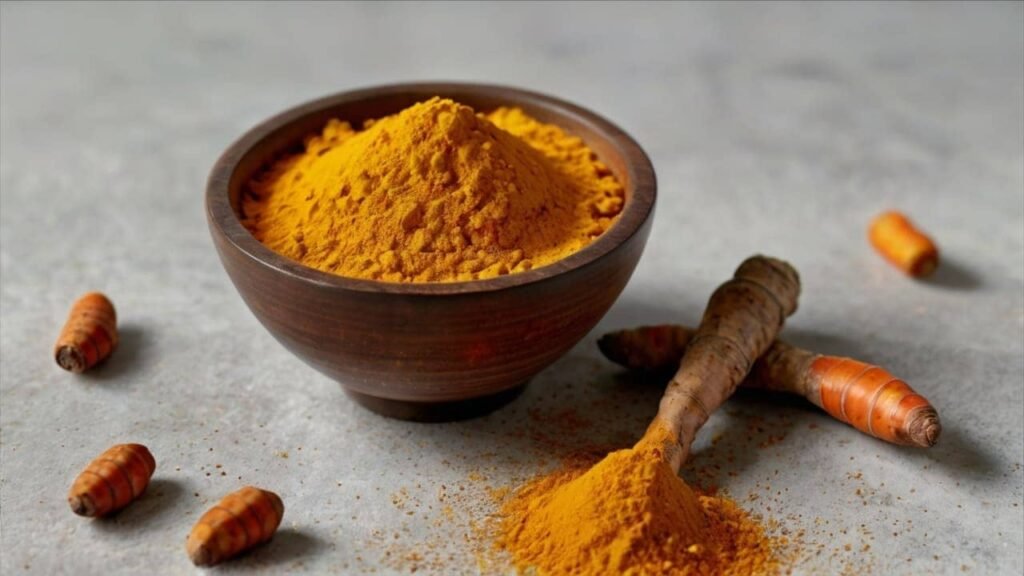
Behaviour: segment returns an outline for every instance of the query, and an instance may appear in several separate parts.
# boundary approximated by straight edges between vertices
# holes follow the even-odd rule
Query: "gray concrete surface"
[[[790,259],[804,275],[805,295],[786,333],[800,344],[878,362],[907,379],[939,407],[946,429],[939,445],[928,451],[897,448],[865,437],[798,402],[754,396],[735,399],[708,424],[684,477],[718,486],[803,544],[791,561],[794,574],[1020,574],[1024,567],[1022,488],[1024,385],[1024,15],[1022,4],[836,5],[472,5],[468,4],[338,5],[56,5],[4,3],[0,12],[0,305],[0,442],[0,573],[195,573],[181,547],[186,533],[205,507],[243,482],[278,490],[288,510],[274,543],[221,570],[272,573],[453,573],[508,570],[500,562],[480,565],[474,529],[493,509],[487,489],[510,485],[549,467],[575,445],[624,445],[639,435],[656,406],[657,387],[633,381],[602,361],[593,342],[606,329],[663,321],[696,322],[709,292],[748,254],[761,251]],[[207,234],[202,205],[205,175],[221,150],[245,129],[285,107],[346,88],[413,79],[490,80],[549,92],[588,106],[621,124],[645,146],[657,167],[661,196],[651,242],[631,284],[601,325],[509,407],[478,421],[430,426],[384,420],[355,406],[329,381],[290,356],[257,324],[224,275]],[[159,462],[153,485],[143,500],[108,522],[72,516],[63,497],[78,469],[107,446],[124,440],[147,443]],[[73,298],[87,289],[107,290],[119,308],[124,342],[114,358],[91,376],[73,377],[54,366],[49,350]],[[875,212],[903,208],[939,239],[946,261],[934,280],[914,283],[892,269],[867,247],[864,227]]]

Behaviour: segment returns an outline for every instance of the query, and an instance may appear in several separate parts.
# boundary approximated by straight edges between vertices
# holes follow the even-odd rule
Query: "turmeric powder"
[[[936,409],[905,382],[882,368],[853,359],[819,354],[777,340],[758,360],[741,386],[802,395],[837,419],[867,434],[895,444],[930,447],[936,443],[941,432],[941,423]],[[605,334],[597,343],[607,358],[630,369],[659,372],[676,367],[693,335],[692,330],[677,324],[642,327]]]
[[[552,125],[541,123],[518,109],[502,108],[480,115],[467,106],[436,97],[388,117],[366,122],[362,131],[356,131],[349,123],[331,119],[319,134],[306,139],[303,152],[279,160],[251,181],[243,202],[244,223],[257,239],[274,251],[313,268],[343,276],[394,282],[446,282],[490,278],[548,265],[585,247],[612,225],[624,202],[623,187],[583,141]]]
[[[772,541],[759,523],[726,497],[695,493],[669,468],[658,451],[658,442],[641,441],[635,448],[613,452],[591,469],[568,468],[537,478],[522,488],[502,507],[497,547],[510,553],[515,568],[526,574],[532,566],[540,576],[556,575],[596,576],[605,574],[726,575],[772,574],[779,568]]]

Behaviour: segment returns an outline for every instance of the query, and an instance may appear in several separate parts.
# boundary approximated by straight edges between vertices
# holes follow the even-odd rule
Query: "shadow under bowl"
[[[209,177],[206,198],[208,222],[219,257],[234,285],[255,316],[278,341],[306,363],[338,381],[349,395],[367,408],[390,417],[422,421],[445,421],[475,416],[490,411],[515,398],[528,380],[567,352],[593,328],[623,290],[641,256],[649,232],[656,196],[655,174],[649,158],[632,138],[610,122],[576,105],[541,94],[500,86],[457,83],[413,83],[377,87],[341,93],[295,107],[258,125],[232,144],[216,163]],[[627,200],[616,224],[582,250],[546,267],[486,280],[446,283],[392,283],[343,277],[315,270],[270,250],[253,237],[240,221],[240,202],[250,178],[284,153],[299,150],[304,137],[319,132],[329,119],[338,118],[358,126],[367,119],[389,115],[434,96],[447,97],[484,112],[500,106],[516,106],[541,121],[554,124],[583,139],[624,185]]]

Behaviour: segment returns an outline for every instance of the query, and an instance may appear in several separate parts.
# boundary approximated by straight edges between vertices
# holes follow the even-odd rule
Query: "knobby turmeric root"
[[[941,425],[937,411],[925,398],[915,392],[908,384],[880,368],[853,359],[817,354],[777,340],[756,362],[741,386],[797,394],[803,396],[835,418],[867,434],[895,444],[929,447],[935,444],[941,431]],[[663,373],[677,365],[694,333],[690,328],[674,325],[659,325],[607,333],[597,344],[607,358],[629,369]]]
[[[787,262],[763,256],[753,256],[742,263],[732,279],[723,284],[712,294],[700,325],[692,337],[675,374],[665,390],[658,411],[642,442],[659,437],[665,461],[677,472],[687,458],[696,433],[714,411],[731,395],[753,366],[755,360],[768,348],[788,316],[796,310],[800,286],[798,274]]]
[[[199,519],[187,538],[186,549],[192,562],[198,566],[212,566],[237,555],[270,539],[280,524],[284,510],[283,503],[278,494],[250,486],[246,486],[226,496]]]
[[[898,212],[886,212],[876,218],[871,224],[869,230],[869,241],[891,263],[913,277],[923,277],[929,275],[938,267],[939,255],[937,247],[931,239],[915,227],[906,216]]]
[[[109,299],[99,292],[90,292],[79,298],[73,305],[68,318],[55,345],[54,352],[57,364],[66,370],[76,373],[82,373],[109,356],[117,344],[118,339],[115,310]]]
[[[155,460],[147,448],[139,444],[121,444],[111,447],[90,463],[79,475],[72,484],[68,496],[69,505],[75,514],[88,517],[97,517],[104,516],[125,507],[144,492],[156,467]]]

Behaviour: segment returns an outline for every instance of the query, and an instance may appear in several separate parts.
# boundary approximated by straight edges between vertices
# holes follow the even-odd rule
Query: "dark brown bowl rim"
[[[637,233],[652,214],[656,198],[656,179],[652,163],[638,143],[621,128],[596,113],[561,99],[537,92],[502,85],[458,82],[415,82],[375,86],[340,92],[295,106],[269,118],[247,131],[227,148],[214,165],[207,182],[206,201],[208,219],[231,245],[256,262],[284,274],[325,287],[363,292],[426,295],[448,295],[498,291],[543,281],[570,271],[588,266],[616,249]],[[592,243],[567,257],[548,265],[531,270],[488,279],[452,282],[408,283],[379,281],[341,276],[312,268],[277,253],[262,244],[244,226],[230,203],[229,192],[230,180],[242,159],[260,142],[278,130],[306,116],[350,102],[414,91],[443,95],[456,89],[461,92],[474,92],[509,101],[509,105],[524,100],[587,125],[616,148],[625,160],[631,191],[616,222]]]

